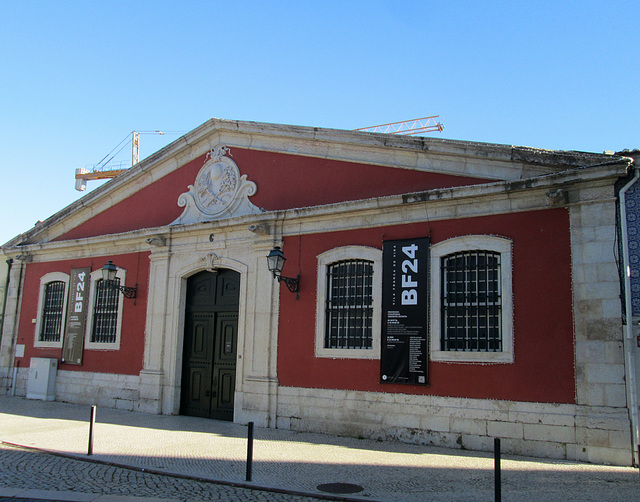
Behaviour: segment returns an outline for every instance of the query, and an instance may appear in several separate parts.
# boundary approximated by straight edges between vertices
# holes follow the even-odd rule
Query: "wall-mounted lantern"
[[[272,272],[274,277],[280,282],[284,282],[291,293],[299,293],[299,275],[295,278],[286,277],[281,275],[286,259],[280,247],[276,246],[270,251],[267,257],[268,268]]]
[[[117,272],[117,268],[111,260],[109,260],[102,269],[101,268],[104,282],[109,288],[115,289],[121,292],[125,298],[132,299],[136,299],[137,288],[135,287],[119,286],[115,281]]]

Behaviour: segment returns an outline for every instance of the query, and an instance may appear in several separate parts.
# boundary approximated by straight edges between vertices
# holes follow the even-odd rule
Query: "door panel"
[[[235,379],[237,336],[237,314],[218,314],[216,325],[215,347],[213,364],[214,370],[213,389],[216,395],[212,403],[211,418],[233,420],[233,397],[235,389]]]
[[[192,317],[187,320],[185,330],[185,357],[188,353],[188,364],[183,364],[183,387],[182,412],[189,415],[203,417],[208,417],[210,413],[210,399],[212,368],[213,335],[214,317]]]
[[[226,274],[220,274],[217,281],[216,288],[216,306],[221,307],[229,306],[237,310],[239,293],[239,274],[232,275]]]
[[[181,413],[189,415],[227,420],[233,420],[233,412],[237,347],[238,303],[239,297],[239,274],[230,270],[222,270],[216,273],[204,272],[191,277],[188,281],[183,360],[181,404]]]
[[[189,279],[187,290],[187,297],[188,307],[195,308],[201,307],[206,310],[211,307],[211,305],[215,303],[216,278],[216,274],[208,273],[204,274],[198,274]]]

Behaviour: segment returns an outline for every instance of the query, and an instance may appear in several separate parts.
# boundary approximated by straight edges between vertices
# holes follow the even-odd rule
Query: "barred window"
[[[37,309],[37,314],[33,338],[34,347],[43,348],[61,348],[67,312],[67,299],[68,293],[69,275],[64,272],[55,272],[49,272],[40,277],[40,282]]]
[[[382,251],[368,246],[349,245],[330,249],[318,255],[315,353],[315,357],[362,359],[376,359],[380,358],[381,334]]]
[[[330,264],[327,268],[326,291],[326,313],[324,347],[331,349],[372,349],[372,341],[373,296],[372,292],[373,262],[366,260],[353,259]]]
[[[492,363],[512,363],[514,359],[513,306],[512,285],[512,241],[502,237],[486,235],[466,235],[449,239],[431,245],[430,262],[431,283],[430,334],[430,359],[436,361]]]
[[[441,260],[441,310],[441,349],[447,351],[467,351],[496,352],[502,350],[501,317],[502,308],[500,284],[500,253],[481,250],[459,252],[445,256]]]
[[[62,322],[64,311],[65,289],[65,282],[61,281],[52,281],[44,284],[44,297],[42,303],[42,307],[40,325],[40,330],[38,340],[42,342],[57,342],[61,341]]]
[[[95,286],[95,298],[93,310],[93,316],[91,336],[90,341],[94,343],[115,343],[117,334],[119,298],[119,291],[116,289],[107,285],[103,279],[99,279]],[[120,278],[114,280],[115,285],[120,285]]]

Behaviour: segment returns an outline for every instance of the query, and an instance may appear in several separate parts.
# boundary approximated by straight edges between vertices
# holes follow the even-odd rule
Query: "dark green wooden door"
[[[215,273],[207,272],[200,273],[188,279],[187,292],[181,398],[181,414],[233,421],[237,343],[239,287],[240,274],[230,270],[221,270]]]

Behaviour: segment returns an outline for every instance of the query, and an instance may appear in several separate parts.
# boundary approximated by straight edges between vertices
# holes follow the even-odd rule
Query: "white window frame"
[[[62,272],[50,272],[41,277],[39,295],[35,328],[34,347],[39,348],[62,348],[63,340],[65,331],[67,310],[69,283],[70,276]],[[61,322],[61,327],[60,340],[56,342],[39,341],[40,332],[42,327],[42,312],[44,304],[46,285],[51,282],[59,281],[65,283],[65,288],[63,304],[63,310]]]
[[[382,251],[378,249],[364,246],[344,246],[329,250],[317,256],[318,263],[317,290],[315,356],[319,358],[375,359],[380,359],[381,332],[382,288]],[[372,347],[360,349],[345,349],[325,348],[324,343],[326,319],[325,315],[327,267],[331,264],[343,260],[367,260],[373,262],[372,293],[373,306],[372,319]]]
[[[469,235],[449,239],[431,246],[430,268],[431,272],[430,359],[434,361],[492,363],[514,363],[513,319],[512,268],[512,241],[505,238],[486,235]],[[500,275],[501,296],[502,306],[501,312],[502,334],[502,352],[481,352],[449,351],[441,350],[441,258],[452,253],[483,250],[500,253],[501,266]]]
[[[90,294],[88,303],[87,322],[85,337],[85,350],[120,350],[120,345],[124,300],[124,295],[118,291],[118,314],[116,324],[116,337],[115,342],[111,343],[91,342],[91,336],[94,319],[94,304],[96,296],[97,284],[99,280],[103,278],[102,269],[98,269],[90,273]],[[116,278],[120,278],[120,284],[124,286],[126,277],[126,270],[117,267]]]

